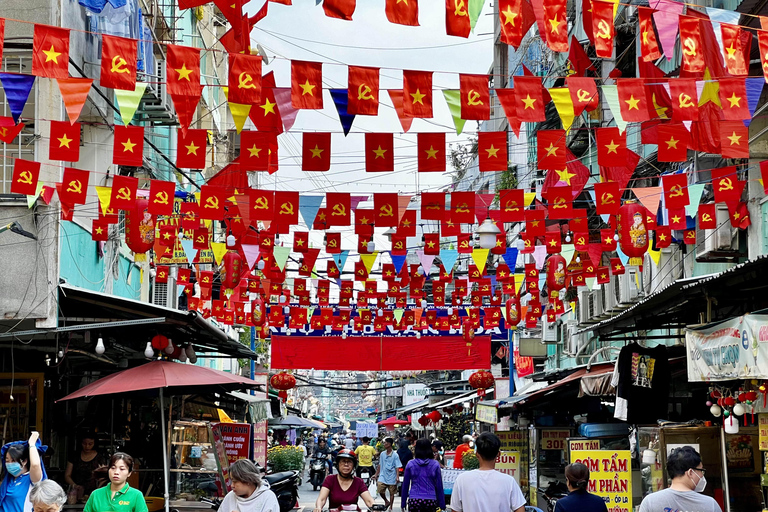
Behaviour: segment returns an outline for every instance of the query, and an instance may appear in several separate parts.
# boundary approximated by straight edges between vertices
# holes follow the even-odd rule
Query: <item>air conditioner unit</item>
[[[575,334],[580,329],[575,321],[569,321],[566,326],[566,335],[564,341],[564,352],[567,354],[572,355],[576,354],[586,340],[586,336],[583,334]]]
[[[153,281],[152,303],[156,305],[177,309],[177,301],[178,297],[176,293],[177,287],[176,282],[176,278],[169,276],[167,283],[158,283]]]
[[[637,283],[636,274],[638,270],[634,268],[627,267],[624,274],[618,275],[619,291],[618,298],[620,304],[631,304],[637,301],[639,295],[639,291]]]
[[[599,290],[596,290],[589,293],[589,307],[590,319],[596,323],[602,315],[603,311],[602,295]]]
[[[601,284],[601,289],[603,309],[603,316],[607,316],[618,308],[618,302],[616,294],[616,288],[614,284],[617,280],[617,276],[611,276],[609,283]]]
[[[542,315],[542,341],[545,343],[556,343],[558,340],[558,336],[557,321],[551,322],[547,322],[547,315]]]
[[[590,290],[581,290],[578,294],[578,320],[579,324],[584,324],[591,323],[591,319],[589,303]]]
[[[716,204],[716,217],[717,225],[716,229],[704,230],[697,229],[696,234],[696,259],[700,262],[733,261],[739,257],[738,244],[738,229],[731,226],[730,221],[730,215],[726,204]]]

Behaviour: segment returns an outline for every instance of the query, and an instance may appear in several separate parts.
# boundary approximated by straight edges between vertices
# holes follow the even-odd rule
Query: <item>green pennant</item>
[[[119,90],[115,88],[114,92],[122,120],[125,126],[129,125],[133,117],[144,94],[146,88],[148,84],[145,82],[137,82],[134,91]]]
[[[402,318],[404,313],[404,309],[400,308],[398,308],[393,310],[393,315],[395,319],[398,324],[400,322]]]
[[[461,134],[466,121],[461,118],[461,99],[459,90],[443,90],[444,97],[447,103],[455,125],[457,135]]]
[[[485,0],[469,0],[468,10],[470,21],[471,28],[473,31],[475,27],[484,6]]]
[[[286,247],[274,245],[273,250],[273,256],[277,265],[281,271],[285,268],[286,263],[291,251],[291,247]]]
[[[623,120],[621,113],[617,87],[616,85],[603,85],[601,87],[605,99],[614,117],[614,119],[621,133],[625,132],[628,123]]]
[[[705,184],[694,184],[688,186],[689,204],[685,206],[686,215],[693,218],[696,218],[698,213],[698,209]]]

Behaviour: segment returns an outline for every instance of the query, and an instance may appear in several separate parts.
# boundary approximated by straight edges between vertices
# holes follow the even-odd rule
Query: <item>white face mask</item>
[[[702,494],[706,487],[707,482],[705,477],[701,474],[698,481],[695,485],[694,491]],[[694,471],[693,469],[694,473],[698,473],[695,469]],[[693,478],[690,479],[693,481]]]

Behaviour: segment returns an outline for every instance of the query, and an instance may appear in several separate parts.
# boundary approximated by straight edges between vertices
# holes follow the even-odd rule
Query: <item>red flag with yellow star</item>
[[[365,152],[366,172],[394,172],[393,139],[393,134],[389,133],[365,133]]]
[[[461,118],[467,120],[486,120],[490,119],[490,97],[488,81],[488,75],[476,75],[460,74]]]
[[[536,76],[516,76],[514,79],[514,87],[516,99],[515,105],[517,118],[523,122],[538,122],[546,120],[545,108],[541,78]]]
[[[417,136],[417,156],[418,172],[445,172],[446,168],[446,137],[444,132],[437,133],[419,133]]]
[[[766,82],[768,82],[768,31],[761,30],[757,31],[758,35],[758,43],[759,49],[762,68]]]
[[[261,98],[262,66],[262,56],[233,53],[229,53],[228,95],[227,100],[232,103],[247,105],[259,105]]]
[[[504,171],[507,170],[507,158],[508,154],[507,145],[507,132],[490,132],[482,131],[478,133],[478,149],[479,171],[484,172]]]
[[[644,79],[626,78],[628,79],[616,79],[621,116],[626,122],[643,122],[657,116],[651,114],[650,106],[647,97],[647,91]]]
[[[537,152],[538,168],[544,170],[560,170],[566,168],[566,139],[564,130],[539,130],[537,133]]]
[[[454,36],[467,38],[471,31],[471,24],[465,0],[446,0],[445,6],[446,10],[446,34],[450,36]]]
[[[322,75],[322,63],[318,62],[295,61],[291,61],[291,103],[294,109],[323,109]]]
[[[275,137],[274,133],[266,132],[244,130],[241,134],[240,154],[239,161],[243,169],[255,171],[266,171],[269,167],[269,162],[270,140]]]
[[[419,26],[418,17],[418,0],[386,0],[385,7],[385,13],[387,18],[391,23],[410,26]]]
[[[614,9],[616,4],[612,2],[606,2],[599,0],[592,0],[591,4],[592,8],[592,27],[593,37],[595,44],[596,55],[600,58],[611,58],[613,54],[615,32],[614,21]]]
[[[720,131],[720,137],[721,153],[724,158],[749,158],[749,130],[742,121],[722,121],[719,123]]]
[[[348,66],[348,98],[347,113],[353,115],[378,115],[379,101],[379,68],[355,66]]]
[[[554,171],[550,170],[547,174],[542,189],[542,194],[546,194],[549,186],[566,185],[571,185],[573,192],[573,198],[577,197],[583,189],[590,176],[589,169],[578,159],[573,154],[570,150],[566,149],[565,159],[566,163],[563,169]]]
[[[201,219],[218,220],[223,220],[225,211],[224,206],[226,202],[227,190],[223,188],[207,185],[202,185],[200,193],[200,213],[199,215]]]
[[[331,154],[331,133],[303,132],[302,155],[302,171],[310,171],[323,172],[330,170]]]
[[[637,6],[641,37],[640,41],[641,45],[640,51],[643,61],[648,62],[654,61],[660,58],[661,54],[654,29],[653,24],[653,14],[655,10],[648,7]]]
[[[130,126],[114,125],[113,164],[138,167],[142,165],[143,160],[144,132],[144,127],[140,126]]]
[[[734,76],[746,76],[748,72],[749,49],[751,48],[751,40],[752,36],[751,32],[743,31],[739,26],[722,23],[720,23],[723,45],[725,52],[724,56],[727,72]],[[749,44],[743,44],[744,35],[742,34],[747,34],[749,40]]]
[[[204,129],[187,129],[185,135],[183,130],[179,128],[177,136],[177,160],[176,164],[178,168],[203,169],[206,165],[206,148],[208,132]]]
[[[567,13],[566,0],[542,0],[543,5],[546,31],[546,42],[548,47],[552,50],[558,52],[568,52],[569,48],[568,43],[568,18]]]
[[[528,31],[535,21],[535,15],[533,9],[528,0],[499,0],[499,5],[498,10],[500,19],[501,35],[501,42],[513,46],[516,50],[520,45],[523,37]]]
[[[429,118],[433,117],[432,106],[432,72],[422,71],[415,71],[403,70],[404,93],[403,98],[403,112],[406,117],[421,118]]]
[[[621,133],[618,127],[596,128],[597,154],[598,165],[612,167],[626,165],[626,132]]]
[[[702,73],[705,67],[704,54],[701,33],[700,19],[691,16],[679,15],[679,26],[682,57],[682,71],[690,73]]]
[[[200,94],[200,86],[201,82],[200,69],[200,49],[190,47],[174,45],[167,45],[166,74],[166,80],[168,91],[172,94],[188,96],[195,96]]]
[[[601,248],[604,252],[611,252],[616,250],[617,245],[616,234],[613,228],[600,229],[601,243],[600,242]]]
[[[416,236],[416,228],[417,220],[416,216],[417,210],[406,210],[403,214],[399,222],[397,229],[397,235],[402,236],[411,237]]]
[[[752,118],[747,104],[747,100],[745,78],[722,78],[718,80],[719,82],[719,95],[724,117],[727,120],[739,121]]]
[[[169,181],[157,180],[151,180],[148,201],[148,211],[154,215],[173,215],[174,205],[175,183]]]
[[[138,40],[130,39],[102,34],[102,43],[101,68],[99,79],[100,86],[116,89],[134,91],[136,84]]]
[[[279,108],[276,102],[274,92],[275,84],[274,73],[271,71],[262,77],[262,84],[260,105],[250,108],[249,117],[252,120],[258,131],[267,131],[279,134],[283,133],[283,126]]]
[[[681,162],[687,160],[687,151],[690,139],[690,135],[688,131],[682,123],[665,123],[658,126],[658,160],[661,162]]]
[[[81,132],[80,122],[72,124],[66,121],[51,121],[50,129],[49,150],[49,159],[73,162],[79,161]]]
[[[69,64],[69,39],[70,33],[69,29],[45,25],[35,24],[33,40],[32,75],[51,78],[69,78],[68,68]]]

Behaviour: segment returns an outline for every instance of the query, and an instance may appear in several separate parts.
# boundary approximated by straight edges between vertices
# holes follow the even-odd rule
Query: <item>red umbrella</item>
[[[395,427],[399,425],[405,425],[410,424],[411,418],[409,415],[407,420],[402,420],[398,419],[394,416],[393,416],[379,422],[378,423],[379,426],[391,427]]]

